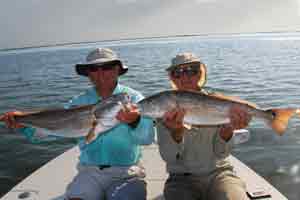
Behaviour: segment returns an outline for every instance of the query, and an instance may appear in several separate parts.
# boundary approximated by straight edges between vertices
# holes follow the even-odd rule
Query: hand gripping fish
[[[137,105],[141,115],[156,119],[162,118],[165,112],[178,107],[184,108],[185,114],[183,120],[184,124],[200,126],[213,125],[220,125],[230,123],[230,108],[234,105],[239,106],[253,117],[263,119],[277,134],[281,135],[285,132],[290,117],[295,114],[300,114],[300,109],[290,108],[277,108],[264,110],[249,102],[241,100],[236,98],[224,96],[219,94],[208,94],[200,92],[169,90],[171,91],[163,91],[148,97],[138,102]],[[64,109],[46,110],[34,112],[28,112],[21,116],[16,116],[16,122],[52,131],[51,135],[56,135],[64,137],[80,137],[85,136],[90,139],[112,128],[120,123],[115,117],[120,110],[125,108],[131,102],[127,94],[122,93],[111,96],[97,104],[75,107],[68,109]]]

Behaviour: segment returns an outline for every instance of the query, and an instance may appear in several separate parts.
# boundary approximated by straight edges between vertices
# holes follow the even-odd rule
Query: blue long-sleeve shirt
[[[90,143],[86,144],[85,138],[79,138],[79,146],[81,153],[79,159],[81,164],[86,165],[102,165],[123,166],[127,166],[135,164],[138,162],[141,156],[141,152],[140,145],[144,145],[151,144],[154,140],[154,135],[153,120],[142,116],[136,128],[133,128],[122,122],[110,130],[108,130],[106,134],[101,134],[94,140]],[[91,104],[96,103],[101,100],[94,87],[90,88],[84,93],[74,98],[65,105],[65,108],[69,108],[73,106]],[[28,127],[20,129],[20,130],[32,143],[46,141],[50,139],[57,139],[58,137],[47,135],[41,135],[35,128]],[[116,94],[124,92],[130,96],[132,102],[136,103],[144,97],[138,92],[128,87],[118,84],[112,94]]]

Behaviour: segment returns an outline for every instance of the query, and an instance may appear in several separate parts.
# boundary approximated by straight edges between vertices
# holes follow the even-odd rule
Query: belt
[[[106,168],[110,168],[112,166],[110,165],[100,165],[97,167],[101,170],[105,169]]]

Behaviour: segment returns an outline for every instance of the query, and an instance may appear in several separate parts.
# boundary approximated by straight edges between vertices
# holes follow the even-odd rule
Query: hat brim
[[[124,74],[128,71],[128,67],[125,65],[123,65],[121,61],[117,59],[116,60],[106,59],[97,59],[99,60],[95,60],[92,62],[84,63],[80,64],[76,64],[75,67],[77,74],[84,76],[88,76],[88,71],[89,67],[96,65],[98,65],[100,67],[104,67],[109,64],[115,65],[113,64],[119,65],[121,70],[120,69],[119,76]]]
[[[181,63],[177,65],[172,65],[167,68],[166,67],[166,71],[170,71],[177,67],[181,65],[193,63],[200,63],[201,65],[201,61],[197,60],[193,61],[189,61]]]

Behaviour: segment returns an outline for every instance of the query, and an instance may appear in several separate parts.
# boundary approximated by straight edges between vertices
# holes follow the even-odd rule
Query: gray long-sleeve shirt
[[[161,121],[157,121],[157,137],[159,149],[160,153],[162,157],[166,162],[167,171],[170,173],[191,173],[201,175],[207,175],[213,172],[217,169],[222,169],[226,168],[231,167],[230,163],[226,159],[230,153],[232,146],[232,139],[227,142],[222,139],[219,134],[219,127],[209,127],[193,128],[190,130],[185,130],[183,141],[180,143],[176,143],[172,138],[170,130],[164,126],[164,125]]]

